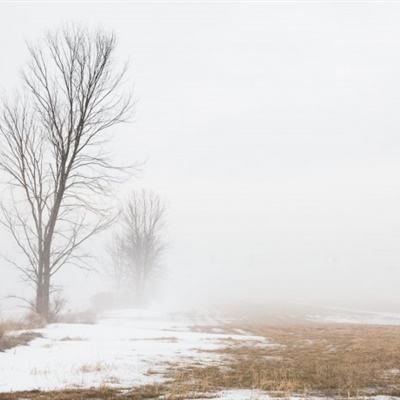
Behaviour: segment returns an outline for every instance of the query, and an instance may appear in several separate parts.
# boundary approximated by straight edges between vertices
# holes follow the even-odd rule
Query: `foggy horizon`
[[[157,192],[166,204],[166,243],[160,291],[153,303],[172,308],[244,304],[295,304],[358,307],[391,311],[394,305],[398,309],[398,283],[400,279],[400,210],[397,203],[400,197],[400,118],[399,109],[400,61],[400,4],[311,2],[263,3],[163,3],[119,2],[91,4],[7,3],[1,5],[0,29],[1,45],[8,62],[0,64],[0,94],[12,98],[27,58],[26,41],[34,43],[47,32],[66,24],[73,23],[114,32],[117,38],[117,63],[129,61],[127,86],[132,87],[135,106],[133,121],[113,129],[111,142],[113,159],[122,164],[138,162],[144,164],[130,181],[115,190],[121,203],[132,190],[144,188]],[[106,249],[111,229],[88,242],[87,249],[98,256],[91,261],[96,272],[89,272],[70,267],[65,268],[56,279],[64,288],[71,308],[99,292],[113,290],[104,273],[110,261]],[[32,295],[13,267],[1,261],[6,279],[0,280],[0,310],[7,309],[5,295]],[[8,232],[0,229],[1,252],[8,257],[14,257],[17,251]]]

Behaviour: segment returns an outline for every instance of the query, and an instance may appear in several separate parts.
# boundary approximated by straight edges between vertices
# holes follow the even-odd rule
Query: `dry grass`
[[[111,368],[108,365],[100,362],[93,364],[85,364],[80,367],[79,368],[79,372],[83,374],[90,373],[98,373]]]
[[[18,319],[0,319],[0,337],[6,333],[12,331],[35,329],[44,327],[46,323],[41,317],[34,313],[30,313],[22,318]]]
[[[0,352],[3,351],[22,345],[26,345],[32,340],[42,336],[41,334],[34,332],[25,332],[18,335],[3,335],[0,339]]]
[[[146,385],[130,391],[123,391],[104,387],[96,389],[90,389],[84,390],[82,389],[44,392],[38,391],[21,392],[9,393],[0,393],[0,400],[19,400],[23,399],[30,400],[84,400],[88,399],[105,400],[112,400],[116,399],[129,400],[134,400],[157,399],[165,392],[162,385]]]
[[[143,338],[137,338],[129,339],[132,341],[151,341],[169,343],[176,343],[180,340],[176,337],[164,336],[163,337],[159,337]]]
[[[239,328],[267,338],[271,343],[279,343],[279,346],[262,346],[258,341],[252,346],[249,341],[240,342],[236,340],[227,341],[224,348],[213,351],[219,354],[218,362],[207,365],[194,362],[189,365],[167,364],[166,384],[161,385],[157,384],[137,388],[132,391],[121,391],[108,389],[64,391],[43,393],[37,392],[14,394],[0,394],[0,400],[30,399],[35,400],[110,399],[125,399],[136,400],[156,398],[162,395],[164,399],[186,399],[193,398],[222,389],[233,388],[244,388],[265,390],[277,396],[289,396],[290,394],[332,396],[342,398],[383,394],[400,396],[400,327],[390,326],[371,326],[332,324],[296,323],[286,324],[282,322],[271,324],[250,323],[223,327],[224,332],[237,333]],[[92,366],[88,370],[93,371]]]
[[[376,394],[400,395],[400,327],[386,326],[373,326],[297,324],[276,326],[252,324],[244,328],[282,345],[269,347],[242,345],[231,345],[217,351],[225,360],[218,365],[206,366],[174,367],[169,375],[171,385],[177,393],[192,392],[204,392],[226,388],[255,388],[263,390],[277,392],[281,395],[287,395],[292,393],[334,395],[341,397]]]
[[[26,316],[18,320],[13,320],[9,319],[5,320],[0,320],[0,351],[4,351],[11,348],[15,347],[19,345],[25,345],[34,339],[41,336],[39,333],[31,332],[24,332],[20,334],[17,334],[18,331],[25,331],[33,329],[42,328],[45,324],[41,318],[34,314],[29,314]]]
[[[72,336],[66,336],[62,338],[59,340],[61,341],[67,342],[70,341],[74,342],[79,341],[84,341],[86,340],[81,337],[77,336],[70,337]]]

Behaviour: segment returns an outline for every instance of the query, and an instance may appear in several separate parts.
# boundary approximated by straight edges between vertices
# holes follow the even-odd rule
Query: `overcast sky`
[[[35,41],[47,30],[71,22],[114,30],[119,40],[118,60],[130,59],[129,75],[134,83],[137,106],[133,123],[116,129],[113,145],[115,157],[121,160],[148,160],[142,173],[129,187],[145,187],[158,191],[168,204],[168,237],[170,248],[165,258],[168,275],[165,294],[171,302],[254,301],[287,300],[300,302],[319,301],[354,304],[358,302],[399,302],[400,258],[400,4],[393,2],[293,2],[181,3],[177,2],[109,3],[1,3],[0,8],[0,89],[2,94],[11,92],[18,83],[19,71],[27,58],[25,41]],[[6,294],[21,285],[10,267],[0,265],[7,272],[0,279],[0,294]],[[6,253],[14,251],[6,232],[0,232],[1,250]],[[76,291],[76,270],[65,273],[69,293]],[[99,277],[85,274],[83,278],[101,288]],[[103,255],[98,262],[101,267],[109,261]]]

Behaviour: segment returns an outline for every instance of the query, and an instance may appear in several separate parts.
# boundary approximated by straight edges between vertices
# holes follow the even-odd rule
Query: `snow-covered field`
[[[252,343],[256,345],[269,345],[263,337],[253,336],[242,331],[226,334],[223,330],[205,327],[218,325],[219,321],[202,318],[195,318],[133,310],[110,312],[101,316],[96,324],[52,324],[43,329],[34,330],[44,336],[32,341],[29,345],[16,347],[0,354],[0,392],[18,391],[39,389],[43,390],[98,387],[104,385],[115,387],[129,387],[156,382],[162,380],[162,373],[168,362],[184,363],[192,361],[210,363],[218,361],[218,355],[206,351],[216,349],[234,341]],[[193,325],[198,326],[204,325],[202,329],[191,330]]]
[[[140,310],[120,310],[101,314],[95,324],[50,324],[46,328],[34,330],[42,335],[25,346],[19,346],[0,353],[0,392],[39,390],[60,390],[70,388],[94,388],[105,386],[120,388],[131,388],[146,384],[161,382],[165,378],[164,374],[172,364],[184,365],[195,362],[208,365],[221,362],[219,352],[208,351],[231,346],[241,345],[262,346],[275,346],[262,337],[253,335],[241,329],[227,331],[225,323],[230,321],[202,316],[163,313]],[[362,312],[336,309],[325,313],[309,316],[309,319],[330,322],[342,322],[376,324],[400,324],[400,314]],[[266,400],[272,398],[267,393],[256,390],[226,390],[215,394],[215,398],[226,400]],[[377,396],[376,399],[386,400],[386,396]]]

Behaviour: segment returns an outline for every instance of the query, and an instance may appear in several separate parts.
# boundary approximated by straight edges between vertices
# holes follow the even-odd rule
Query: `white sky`
[[[169,273],[167,291],[169,298],[220,301],[288,299],[298,301],[399,302],[400,264],[400,2],[299,2],[233,3],[56,3],[0,3],[0,44],[2,51],[0,66],[0,88],[8,93],[17,82],[18,72],[26,59],[25,40],[35,40],[46,31],[67,22],[76,22],[115,30],[119,40],[118,58],[131,60],[130,73],[135,84],[135,96],[138,102],[134,124],[117,129],[114,143],[116,159],[125,160],[148,160],[140,179],[131,183],[158,191],[168,203],[168,234],[171,247],[165,260]],[[15,273],[4,266],[6,273],[0,280],[0,293],[9,293],[16,285]],[[76,290],[76,270],[66,273],[69,292]],[[7,251],[10,241],[2,231],[0,239]],[[97,282],[97,278],[85,275],[84,279]]]

